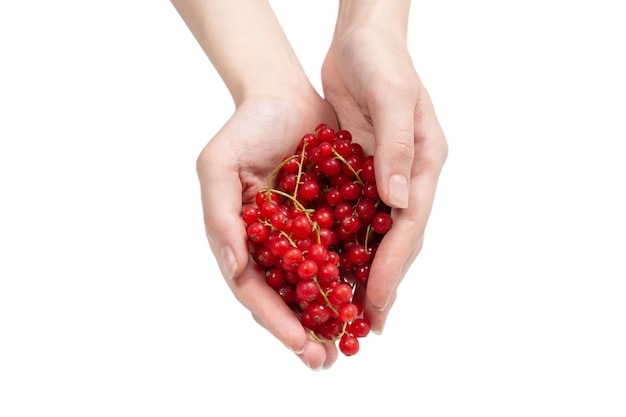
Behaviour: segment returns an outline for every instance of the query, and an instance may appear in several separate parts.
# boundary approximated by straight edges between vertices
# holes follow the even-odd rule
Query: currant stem
[[[269,200],[271,195],[271,192],[274,191],[273,187],[276,177],[282,168],[289,162],[297,157],[297,155],[291,155],[291,156],[283,160],[273,171],[268,182],[267,192],[266,190],[267,199]],[[301,171],[301,167],[300,165],[300,169]]]
[[[268,189],[263,189],[260,191],[267,192],[269,196],[272,192],[276,194],[284,197],[288,199],[293,202],[295,207],[301,212],[308,216],[309,218],[308,213],[314,210],[312,209],[308,209],[303,206],[300,202],[291,195],[284,192],[280,190],[272,188],[266,188]]]
[[[317,277],[313,277],[314,282],[317,284],[319,291],[327,305],[334,313],[338,314],[338,311],[328,298],[327,294],[319,283],[317,279]]]
[[[354,169],[347,161],[342,155],[333,148],[332,151],[335,156],[343,163],[347,166],[354,175],[356,177],[357,181],[360,185],[364,185],[364,183],[360,177],[357,170],[356,172]]]
[[[346,332],[347,324],[349,323],[343,323],[341,332],[338,336],[331,340],[325,339],[323,339],[317,336],[313,330],[310,330],[310,333],[313,339],[320,343],[334,343],[339,340],[342,339],[340,338],[348,332]]]
[[[287,239],[291,246],[296,247],[297,247],[297,245],[291,238],[289,234],[288,234],[282,230],[276,229],[270,222],[266,220],[262,220],[261,223],[266,226],[271,228],[272,231],[277,230],[279,231],[279,235],[284,237]]]
[[[299,185],[302,174],[305,155],[305,150],[307,143],[306,141],[302,143],[302,146],[298,171],[295,188],[293,194],[294,199],[296,199]],[[295,155],[292,157],[296,157]]]

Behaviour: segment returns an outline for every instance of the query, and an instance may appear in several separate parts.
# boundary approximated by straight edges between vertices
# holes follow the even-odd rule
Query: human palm
[[[258,190],[266,186],[273,170],[285,157],[293,153],[303,135],[313,130],[318,123],[326,123],[332,126],[337,125],[333,109],[315,93],[304,99],[255,98],[246,101],[239,106],[231,118],[202,151],[196,164],[201,187],[203,211],[208,239],[222,272],[235,296],[252,314],[257,321],[313,368],[330,365],[337,357],[336,347],[327,344],[321,345],[313,341],[293,313],[274,290],[267,286],[262,271],[249,260],[246,232],[240,217],[242,208],[253,203]]]

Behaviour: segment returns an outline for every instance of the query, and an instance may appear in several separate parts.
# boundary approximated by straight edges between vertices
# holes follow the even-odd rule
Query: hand
[[[383,239],[371,268],[366,294],[365,312],[375,332],[381,333],[390,308],[396,299],[398,286],[422,247],[425,229],[432,206],[439,175],[448,153],[446,139],[435,114],[432,103],[414,68],[406,47],[405,34],[375,26],[382,21],[394,21],[378,17],[373,25],[352,17],[351,5],[346,2],[345,12],[341,9],[337,29],[322,68],[322,80],[325,96],[336,112],[340,127],[351,131],[355,141],[360,143],[368,154],[374,154],[378,189],[382,200],[392,207],[393,227]]]
[[[244,100],[237,108],[233,116],[201,152],[197,161],[197,169],[201,187],[202,202],[206,231],[210,245],[229,286],[238,300],[249,309],[256,320],[303,360],[312,369],[331,366],[339,354],[334,344],[321,344],[313,340],[294,314],[275,291],[267,285],[263,273],[250,258],[247,246],[247,237],[241,213],[243,207],[254,203],[256,192],[267,185],[272,170],[288,155],[293,153],[303,135],[312,130],[321,122],[336,126],[336,120],[332,108],[313,91],[302,97],[283,98],[259,96]]]

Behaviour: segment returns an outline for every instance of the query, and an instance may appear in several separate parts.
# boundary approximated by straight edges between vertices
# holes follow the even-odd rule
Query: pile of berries
[[[303,136],[296,152],[283,160],[275,169],[270,178],[268,187],[257,191],[256,204],[243,208],[242,218],[246,225],[251,256],[259,267],[264,270],[267,284],[276,290],[316,340],[323,343],[338,343],[339,351],[348,356],[356,354],[360,348],[358,338],[366,337],[370,330],[370,323],[363,315],[363,309],[355,294],[367,284],[371,264],[382,238],[392,226],[391,210],[379,197],[375,181],[373,156],[365,155],[361,146],[353,142],[351,133],[346,130],[336,131],[325,124],[319,124],[314,131]]]

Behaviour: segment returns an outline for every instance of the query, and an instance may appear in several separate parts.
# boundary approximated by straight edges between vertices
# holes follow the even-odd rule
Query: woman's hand
[[[312,370],[330,366],[337,358],[337,350],[334,344],[321,344],[313,340],[293,312],[273,289],[267,285],[264,274],[249,257],[245,227],[241,217],[242,207],[254,204],[257,191],[267,186],[271,172],[287,156],[294,153],[303,134],[311,131],[321,122],[336,126],[336,120],[332,108],[314,92],[310,91],[306,97],[292,95],[287,98],[267,97],[255,97],[242,102],[228,122],[204,148],[197,161],[197,169],[201,187],[202,204],[207,236],[220,268],[236,298],[250,311],[256,320],[303,360]]]
[[[372,265],[366,293],[365,313],[371,323],[373,332],[381,332],[390,309],[395,299],[398,286],[422,247],[425,229],[432,206],[440,172],[447,156],[448,149],[444,134],[435,114],[431,100],[416,72],[406,46],[406,27],[409,1],[390,2],[378,0],[344,1],[340,3],[339,15],[336,30],[322,69],[322,80],[325,96],[336,112],[340,127],[351,131],[355,141],[360,143],[368,154],[374,154],[377,185],[381,198],[392,207],[393,227],[384,237]]]

